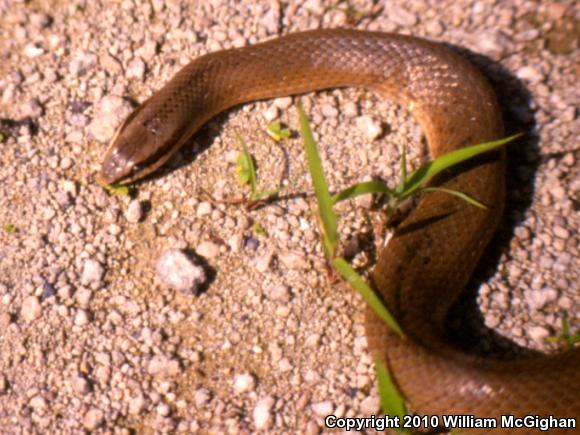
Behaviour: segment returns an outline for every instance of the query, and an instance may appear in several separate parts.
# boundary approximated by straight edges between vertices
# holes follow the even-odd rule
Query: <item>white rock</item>
[[[275,105],[273,105],[263,112],[263,116],[266,122],[271,122],[277,118],[279,114],[278,109]]]
[[[143,217],[143,208],[141,203],[136,199],[130,202],[128,207],[125,213],[125,217],[128,222],[133,223],[138,223]]]
[[[220,251],[220,247],[216,244],[209,241],[205,241],[201,243],[196,247],[196,253],[201,256],[210,259],[214,259],[219,255]]]
[[[322,401],[324,402],[313,403],[311,406],[312,411],[317,415],[321,417],[325,417],[332,414],[334,407],[333,408],[333,403],[330,401]]]
[[[134,79],[143,80],[145,75],[146,65],[142,58],[136,57],[131,61],[127,67],[126,72],[126,76],[130,79]]]
[[[81,281],[84,285],[88,285],[93,283],[100,284],[102,280],[104,273],[104,269],[102,265],[98,261],[91,259],[87,259],[84,264],[82,274]]]
[[[381,136],[383,132],[382,126],[380,122],[367,115],[364,115],[357,118],[356,121],[357,128],[363,133],[364,133],[369,140],[374,140]]]
[[[83,326],[89,323],[89,317],[87,311],[83,309],[78,309],[76,312],[74,320],[74,324],[78,326]]]
[[[271,411],[275,401],[272,397],[266,397],[259,400],[254,408],[253,412],[253,416],[254,424],[257,430],[263,430],[267,429],[271,426],[273,418]]]
[[[233,388],[236,394],[239,394],[250,391],[253,391],[256,385],[256,380],[251,374],[245,373],[244,374],[240,374],[235,377],[234,384]]]
[[[535,67],[531,66],[523,66],[517,70],[516,74],[518,78],[529,81],[531,83],[536,84],[542,82],[545,78],[543,73]]]
[[[205,284],[206,276],[204,269],[200,266],[196,264],[183,252],[177,249],[169,249],[162,254],[158,259],[156,263],[156,275],[160,282],[173,289],[185,292],[197,293],[201,285]]]
[[[202,217],[211,214],[212,210],[212,206],[211,203],[207,202],[202,202],[198,205],[197,212],[198,213],[196,213],[198,217]]]

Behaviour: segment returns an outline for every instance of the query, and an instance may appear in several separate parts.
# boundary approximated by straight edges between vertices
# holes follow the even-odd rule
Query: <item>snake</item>
[[[449,335],[449,312],[466,286],[499,224],[505,204],[506,164],[505,150],[496,150],[433,179],[437,186],[462,192],[485,204],[487,208],[478,208],[440,190],[424,194],[414,209],[396,228],[392,237],[377,257],[371,280],[378,294],[405,332],[403,338],[392,332],[371,308],[365,308],[365,329],[371,353],[383,362],[404,399],[417,414],[433,416],[464,415],[500,420],[501,415],[566,418],[580,418],[580,347],[553,354],[503,359],[468,352]],[[119,128],[106,151],[96,180],[102,185],[133,182],[158,169],[208,121],[223,111],[243,103],[334,88],[357,87],[377,92],[408,109],[424,131],[431,156],[436,157],[460,148],[499,139],[504,133],[502,114],[495,92],[486,77],[471,62],[448,46],[414,36],[349,29],[320,29],[289,34],[253,45],[213,52],[196,58],[177,72],[170,81],[132,112]],[[485,429],[484,433],[535,433],[533,428],[514,429],[498,427]]]

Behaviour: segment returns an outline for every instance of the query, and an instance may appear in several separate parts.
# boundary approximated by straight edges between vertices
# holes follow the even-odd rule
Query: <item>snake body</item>
[[[208,120],[228,108],[245,102],[338,87],[353,86],[377,90],[409,108],[427,135],[431,155],[436,156],[464,146],[499,139],[503,134],[501,114],[493,91],[485,78],[468,61],[442,45],[411,36],[337,29],[296,33],[252,46],[207,54],[196,59],[182,69],[160,90],[138,108],[120,128],[107,151],[98,180],[103,184],[135,180],[159,167]],[[527,416],[580,417],[580,348],[553,355],[509,361],[482,358],[464,353],[448,340],[445,325],[450,307],[466,284],[497,226],[504,204],[505,164],[503,152],[494,152],[439,179],[438,185],[467,193],[489,207],[484,211],[449,195],[435,192],[424,196],[414,211],[404,220],[380,255],[373,276],[375,287],[406,333],[405,340],[394,335],[370,309],[366,314],[366,332],[370,348],[388,367],[396,384],[416,412],[439,416],[451,414],[498,418],[502,415]],[[518,429],[517,434],[534,430]]]

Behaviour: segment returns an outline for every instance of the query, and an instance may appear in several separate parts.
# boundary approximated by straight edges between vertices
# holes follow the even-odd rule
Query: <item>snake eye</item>
[[[130,170],[131,172],[131,174],[135,174],[141,172],[144,167],[144,165],[136,164],[132,166]]]

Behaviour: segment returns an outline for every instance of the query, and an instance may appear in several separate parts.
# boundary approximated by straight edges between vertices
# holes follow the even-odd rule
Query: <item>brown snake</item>
[[[103,184],[132,181],[158,168],[205,123],[220,112],[244,102],[337,87],[354,86],[380,91],[410,109],[424,130],[433,157],[464,146],[497,139],[503,136],[502,118],[494,93],[487,81],[470,63],[446,47],[416,37],[349,30],[320,30],[293,34],[249,47],[220,51],[199,57],[183,68],[160,90],[134,111],[118,131],[107,151],[98,180]],[[414,410],[429,415],[461,414],[499,418],[505,414],[580,418],[580,349],[567,350],[556,355],[505,361],[468,355],[448,341],[445,325],[449,309],[466,284],[500,220],[504,202],[504,152],[495,152],[440,179],[438,185],[465,192],[488,206],[487,210],[476,208],[447,194],[431,193],[423,197],[416,209],[404,220],[380,255],[373,276],[375,286],[407,335],[406,339],[398,339],[368,308],[366,318],[366,332],[371,350],[387,364],[397,385]],[[526,433],[532,429],[513,430],[517,433]]]

